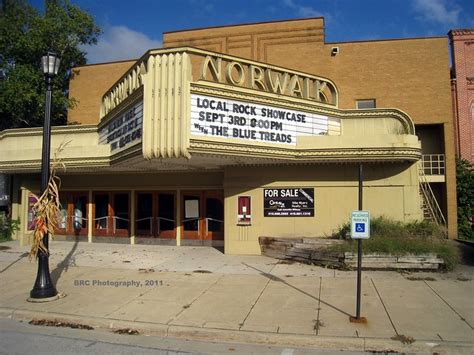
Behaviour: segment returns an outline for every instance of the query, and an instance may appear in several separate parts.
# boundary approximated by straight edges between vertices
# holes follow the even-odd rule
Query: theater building
[[[323,18],[209,28],[164,33],[162,49],[151,49],[137,60],[75,67],[69,92],[79,103],[69,114],[69,125],[52,129],[52,151],[63,142],[68,142],[60,156],[67,169],[60,171],[62,212],[58,238],[76,238],[91,242],[111,241],[135,244],[202,245],[224,246],[226,254],[260,254],[258,236],[295,236],[324,237],[350,218],[351,211],[357,209],[359,163],[363,163],[364,207],[373,216],[383,215],[403,222],[431,218],[446,225],[450,237],[456,237],[456,212],[454,146],[447,37],[332,43],[325,43]],[[31,237],[33,193],[38,193],[41,143],[41,128],[7,130],[0,133],[0,172],[12,175],[12,217],[21,219],[21,229],[15,237],[26,243]]]

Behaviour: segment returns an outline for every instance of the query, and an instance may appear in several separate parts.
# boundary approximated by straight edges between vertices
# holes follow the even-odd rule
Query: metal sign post
[[[360,316],[361,288],[361,279],[362,257],[362,239],[368,239],[370,236],[370,212],[362,210],[363,193],[362,162],[359,165],[359,174],[358,197],[358,211],[353,211],[351,217],[351,239],[357,239],[358,245],[357,274],[357,294],[356,313],[356,317],[350,317],[350,322],[366,322],[365,318]]]

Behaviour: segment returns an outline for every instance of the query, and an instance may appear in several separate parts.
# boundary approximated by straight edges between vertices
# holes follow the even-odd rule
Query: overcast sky
[[[105,0],[70,0],[92,14],[98,25],[103,29],[98,45],[84,48],[87,53],[88,63],[106,62],[140,57],[148,49],[161,47],[163,32],[205,27],[280,20],[323,16],[325,20],[325,32],[326,42],[433,36],[445,36],[450,29],[459,28],[474,28],[474,0],[241,0]],[[41,9],[43,0],[30,0],[36,6]]]

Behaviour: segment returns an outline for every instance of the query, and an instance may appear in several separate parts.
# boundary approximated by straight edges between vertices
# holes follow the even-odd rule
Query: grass
[[[379,217],[371,220],[371,238],[363,241],[363,253],[388,253],[393,255],[400,256],[412,254],[417,255],[431,253],[435,254],[444,261],[444,268],[447,270],[453,270],[459,262],[460,258],[457,248],[446,239],[444,230],[433,223],[427,221],[406,223],[391,220],[385,217]],[[344,244],[332,246],[332,250],[343,252],[350,251],[357,252],[357,241],[350,239],[350,223],[344,223],[332,237],[335,238],[348,240]]]

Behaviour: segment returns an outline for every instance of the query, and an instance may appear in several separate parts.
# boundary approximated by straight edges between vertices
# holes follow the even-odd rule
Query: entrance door
[[[94,200],[93,209],[93,216],[94,228],[93,232],[95,236],[104,236],[129,237],[129,225],[130,221],[129,212],[129,192],[95,192],[93,196]]]
[[[224,214],[223,195],[222,191],[206,191],[204,195],[205,205],[205,232],[204,239],[211,240],[224,240]]]
[[[88,231],[88,225],[87,220],[88,216],[87,211],[87,205],[88,201],[87,194],[78,192],[66,192],[61,194],[60,201],[61,203],[60,218],[58,226],[57,234],[68,235],[87,235]]]
[[[203,210],[202,203],[201,192],[185,192],[182,196],[182,202],[183,210],[182,217],[183,239],[202,239],[202,208]]]
[[[154,214],[153,197],[153,193],[137,193],[137,199],[136,197],[137,204],[136,209],[137,213],[136,218],[136,232],[137,236],[146,237],[154,237]]]
[[[156,197],[157,203],[157,211],[156,215],[157,225],[156,235],[160,238],[168,238],[172,239],[176,238],[176,233],[175,226],[176,228],[175,215],[175,194],[172,192],[159,192]]]
[[[224,240],[224,216],[223,193],[219,190],[207,190],[205,191],[190,191],[182,193],[182,221],[183,239],[204,240]]]
[[[175,192],[138,192],[136,200],[136,233],[138,237],[161,238],[176,238],[175,203]]]

